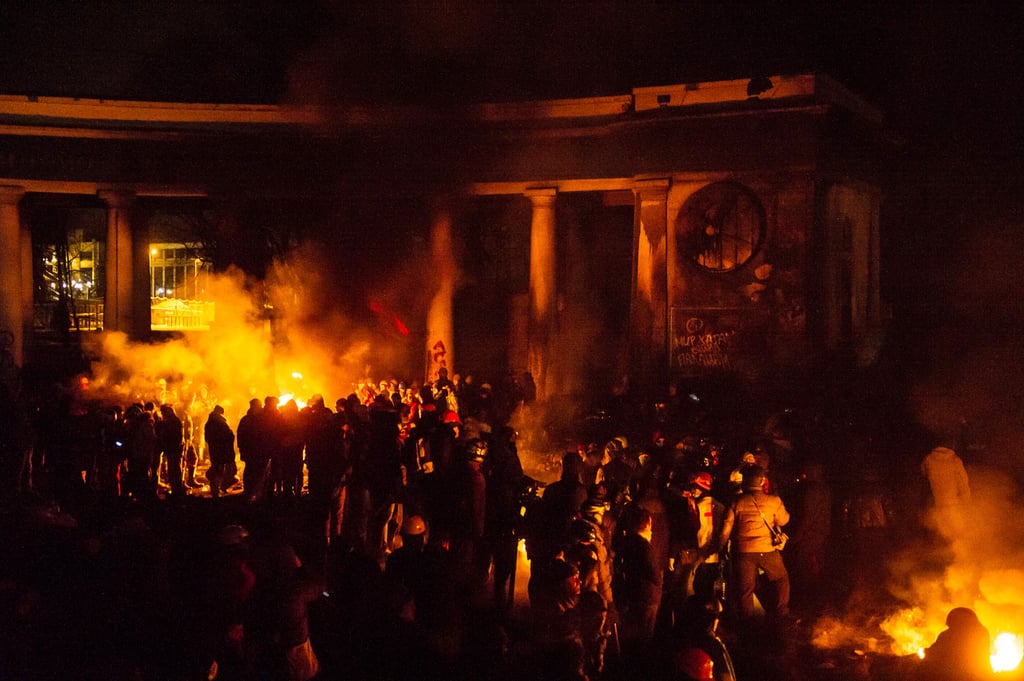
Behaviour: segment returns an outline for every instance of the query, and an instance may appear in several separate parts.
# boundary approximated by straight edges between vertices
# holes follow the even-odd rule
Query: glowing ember
[[[993,671],[998,672],[1010,671],[1016,669],[1024,658],[1024,637],[1008,632],[1004,632],[997,635],[993,642],[990,660]]]

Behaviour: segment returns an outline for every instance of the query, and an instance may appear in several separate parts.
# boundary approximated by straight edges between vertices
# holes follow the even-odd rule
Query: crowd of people
[[[799,679],[793,649],[801,644],[798,618],[822,611],[841,594],[829,572],[832,519],[840,519],[850,542],[879,542],[891,528],[892,506],[869,476],[846,497],[834,500],[823,461],[801,449],[787,417],[774,417],[755,433],[733,435],[748,446],[724,446],[702,435],[695,421],[661,404],[646,418],[619,420],[626,435],[593,438],[562,449],[557,480],[544,481],[524,470],[514,415],[534,399],[528,376],[504,382],[499,390],[442,372],[425,385],[364,381],[330,407],[320,394],[303,404],[273,396],[251,399],[244,414],[232,414],[205,387],[183,396],[158,384],[152,398],[127,405],[85,404],[69,392],[52,413],[25,411],[18,489],[40,502],[6,513],[14,541],[7,543],[0,584],[8,639],[1,645],[12,678],[51,678],[62,666],[76,678],[189,679],[574,679]],[[877,558],[854,551],[853,565]]]

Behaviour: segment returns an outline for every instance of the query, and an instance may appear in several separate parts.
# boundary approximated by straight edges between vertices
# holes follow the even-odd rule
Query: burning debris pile
[[[887,566],[888,582],[863,587],[872,593],[853,593],[845,614],[821,617],[815,624],[812,642],[818,649],[847,650],[860,654],[924,660],[959,611],[970,610],[987,631],[990,642],[989,663],[994,672],[1016,672],[1024,658],[1024,570],[1020,569],[1022,525],[1017,491],[1010,478],[993,470],[979,467],[971,470],[972,503],[962,508],[962,531],[935,521],[942,517],[930,511],[919,536],[895,553]]]

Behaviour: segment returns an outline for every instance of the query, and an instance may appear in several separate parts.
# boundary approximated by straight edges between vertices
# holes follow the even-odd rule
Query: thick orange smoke
[[[319,392],[330,403],[355,391],[359,380],[389,378],[393,376],[374,375],[379,366],[389,366],[410,341],[398,333],[385,334],[347,319],[341,311],[325,306],[324,284],[314,249],[299,249],[286,260],[275,264],[265,281],[252,281],[235,268],[210,280],[216,315],[208,331],[187,332],[162,342],[136,343],[117,331],[97,334],[86,349],[91,357],[91,392],[94,397],[124,404],[145,400],[160,401],[183,399],[202,386],[236,418],[252,397],[289,394],[302,401]]]

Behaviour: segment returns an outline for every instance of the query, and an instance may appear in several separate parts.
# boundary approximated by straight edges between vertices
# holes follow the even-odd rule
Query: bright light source
[[[1018,667],[1024,657],[1024,637],[1006,631],[997,635],[993,641],[990,662],[994,672],[1012,671]]]

